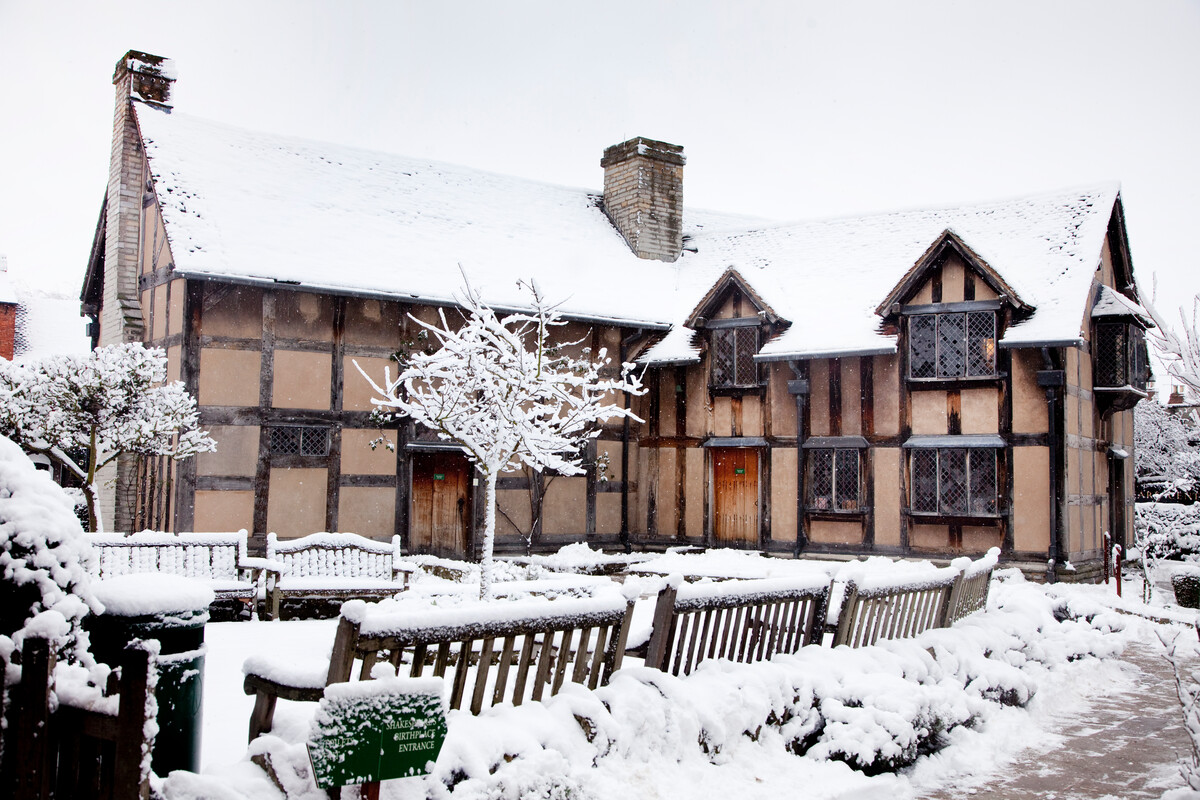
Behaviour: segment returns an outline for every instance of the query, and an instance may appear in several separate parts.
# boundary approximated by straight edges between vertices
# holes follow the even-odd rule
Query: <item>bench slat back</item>
[[[117,534],[87,534],[97,558],[92,565],[92,574],[100,579],[132,574],[155,573],[202,579],[237,581],[239,560],[246,555],[247,533],[184,533],[176,534],[146,531],[128,536]]]
[[[516,705],[554,695],[569,681],[593,688],[607,683],[613,672],[620,668],[626,644],[633,603],[598,608],[588,601],[582,612],[564,609],[516,620],[497,619],[465,624],[438,625],[435,617],[411,627],[361,633],[360,623],[341,617],[326,683],[352,680],[357,662],[359,680],[369,679],[373,665],[385,659],[404,674],[416,677],[431,675],[447,678],[451,682],[450,705],[453,709],[469,708],[473,714],[506,700]],[[556,605],[568,606],[571,601],[556,601]]]
[[[797,581],[771,580],[747,581],[706,588],[693,585],[678,589],[669,585],[659,592],[651,636],[646,652],[645,664],[677,675],[687,675],[705,659],[722,658],[742,662],[766,660],[779,653],[793,653],[805,645],[820,641],[830,589],[830,583],[806,579]]]
[[[338,577],[392,580],[395,557],[399,555],[399,538],[395,537],[388,541],[373,540],[353,533],[317,533],[295,539],[279,540],[274,533],[269,533],[267,543],[267,558],[288,566],[287,577]]]

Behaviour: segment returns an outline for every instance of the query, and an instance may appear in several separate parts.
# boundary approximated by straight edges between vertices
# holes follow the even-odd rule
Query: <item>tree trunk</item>
[[[485,508],[481,560],[480,597],[484,601],[490,599],[492,578],[494,541],[496,510],[496,485],[498,469],[490,469],[485,476]]]
[[[84,492],[87,503],[88,519],[88,532],[99,533],[103,532],[98,509],[96,483],[97,461],[97,450],[96,443],[97,433],[94,425],[90,437],[90,445],[88,457],[88,468],[84,488]]]

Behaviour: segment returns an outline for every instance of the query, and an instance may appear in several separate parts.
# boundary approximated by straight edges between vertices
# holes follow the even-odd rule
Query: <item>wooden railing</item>
[[[514,617],[521,604],[507,603],[474,613],[471,621],[462,622],[462,613],[454,609],[424,611],[418,616],[390,612],[379,614],[360,602],[346,603],[340,618],[325,684],[352,680],[358,662],[358,680],[370,679],[373,666],[384,661],[412,676],[422,676],[428,668],[433,676],[444,677],[452,670],[450,708],[468,707],[472,713],[507,700],[516,705],[557,693],[566,681],[597,688],[622,665],[633,602],[566,599],[532,606],[529,613]],[[318,700],[324,688],[300,685],[248,664],[243,690],[257,697],[249,728],[249,739],[271,729],[276,699]]]
[[[21,681],[9,690],[10,706],[4,709],[7,720],[0,796],[23,800],[47,800],[51,798],[97,798],[101,800],[144,800],[149,797],[149,758],[142,755],[149,752],[154,740],[145,736],[150,679],[151,657],[146,650],[131,648],[124,652],[116,688],[116,713],[70,706],[71,699],[60,692],[53,698],[54,655],[47,640],[31,637],[25,640],[21,654]],[[111,691],[106,706],[113,706]]]
[[[645,664],[676,675],[688,674],[705,659],[721,658],[742,662],[765,660],[778,653],[792,653],[805,645],[821,642],[830,590],[829,578],[822,576],[817,578],[751,580],[709,585],[667,586],[660,591],[656,605],[651,636],[645,651]]]

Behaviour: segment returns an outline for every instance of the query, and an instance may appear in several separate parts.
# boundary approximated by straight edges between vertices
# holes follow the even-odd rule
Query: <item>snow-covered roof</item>
[[[1078,341],[1089,289],[1119,189],[1115,184],[984,204],[780,225],[684,209],[685,251],[675,264],[636,258],[600,208],[598,192],[551,185],[463,167],[243,130],[135,103],[177,270],[192,277],[284,283],[329,291],[370,294],[437,303],[453,302],[461,282],[459,266],[490,304],[500,308],[525,305],[516,281],[535,278],[545,297],[561,300],[565,315],[670,331],[641,357],[648,363],[689,362],[700,358],[694,333],[682,323],[719,278],[732,268],[790,327],[762,348],[762,359],[895,351],[895,337],[880,333],[876,307],[937,240],[949,230],[1013,288],[1035,313],[1005,333],[1003,345]]]
[[[1105,317],[1110,316],[1133,317],[1149,325],[1153,325],[1152,319],[1148,311],[1139,304],[1107,286],[1101,286],[1091,312],[1091,317]]]
[[[91,350],[91,340],[87,332],[88,320],[80,315],[80,298],[30,286],[18,281],[14,289],[18,300],[14,349],[14,359],[19,361],[37,359],[52,355],[69,354],[85,354]]]

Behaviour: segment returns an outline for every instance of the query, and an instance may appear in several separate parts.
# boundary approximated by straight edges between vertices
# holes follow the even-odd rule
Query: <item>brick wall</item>
[[[0,358],[12,360],[15,352],[16,322],[17,305],[8,303],[0,303]]]
[[[673,262],[682,252],[682,172],[685,161],[683,147],[640,137],[605,149],[601,164],[604,169],[604,210],[638,257]]]

